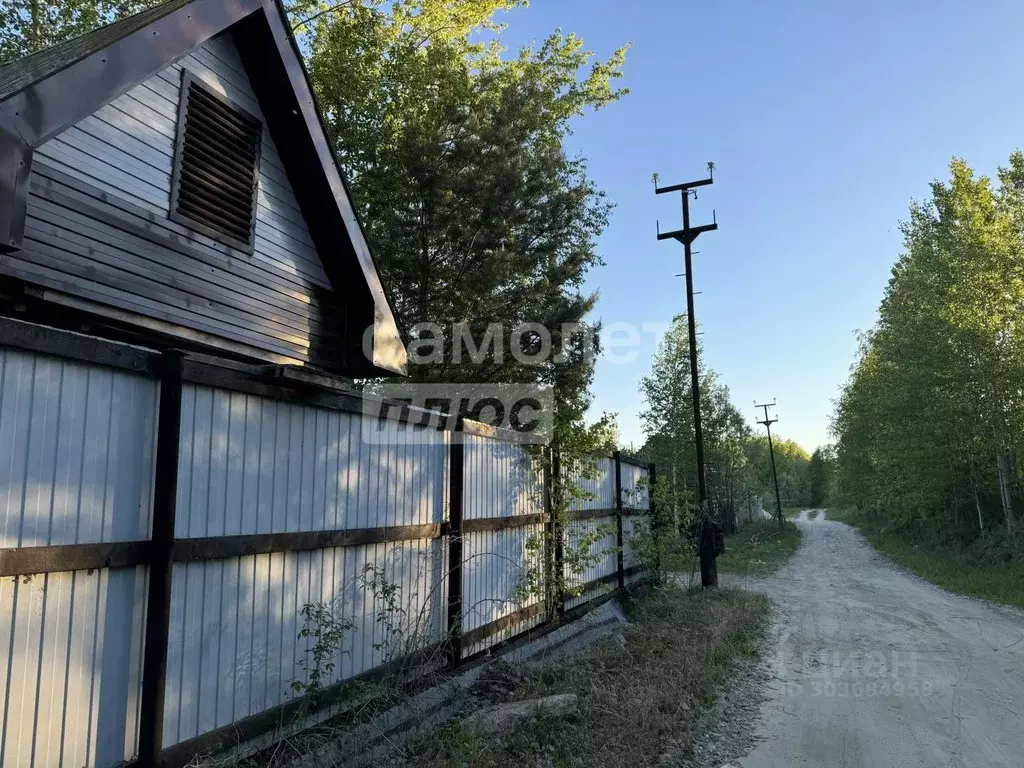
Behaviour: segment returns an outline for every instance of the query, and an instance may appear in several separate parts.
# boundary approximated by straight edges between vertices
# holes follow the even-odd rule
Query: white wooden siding
[[[23,247],[0,260],[0,272],[77,298],[112,307],[230,342],[235,350],[281,362],[311,362],[324,367],[338,367],[344,345],[343,310],[335,297],[269,130],[264,130],[252,255],[234,250],[168,218],[182,69],[261,119],[259,106],[229,32],[212,39],[195,52],[127,92],[41,146],[35,153],[29,190]]]
[[[114,196],[122,197],[160,216],[168,215],[182,68],[187,69],[205,84],[262,120],[262,113],[229,32],[208,41],[202,47],[154,77],[121,96],[37,149],[35,158]],[[327,288],[329,284],[269,131],[264,129],[253,259]]]

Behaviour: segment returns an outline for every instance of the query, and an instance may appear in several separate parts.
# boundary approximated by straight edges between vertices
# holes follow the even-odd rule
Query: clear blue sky
[[[716,162],[716,183],[691,208],[693,224],[704,223],[716,208],[720,229],[696,241],[697,320],[703,324],[706,359],[731,389],[734,403],[750,418],[754,399],[778,398],[779,431],[810,450],[827,440],[828,414],[856,352],[855,329],[869,329],[902,240],[897,226],[912,198],[925,198],[931,179],[944,176],[951,155],[961,155],[975,168],[988,174],[1024,141],[1024,3],[926,1],[841,3],[804,0],[705,2],[672,0],[533,0],[531,7],[508,13],[506,40],[512,46],[542,38],[556,27],[577,33],[601,56],[632,40],[623,82],[632,91],[623,101],[577,122],[570,146],[588,157],[592,176],[618,206],[600,246],[607,266],[593,272],[589,285],[602,293],[596,312],[605,322],[663,323],[685,308],[681,244],[655,241],[655,218],[666,228],[680,227],[679,197],[654,196],[649,177],[657,170],[663,184],[703,177],[707,160]],[[648,334],[634,364],[598,364],[594,409],[618,411],[624,440],[640,442],[638,381],[649,369],[655,339]]]

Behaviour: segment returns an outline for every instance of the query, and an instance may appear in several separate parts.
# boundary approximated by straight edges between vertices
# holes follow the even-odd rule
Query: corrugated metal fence
[[[168,386],[166,355],[8,320],[0,320],[0,675],[5,682],[0,724],[0,766],[109,766],[123,763],[183,765],[191,755],[253,736],[282,722],[299,703],[292,682],[306,683],[311,638],[299,638],[305,605],[324,604],[347,626],[337,666],[322,682],[332,692],[341,683],[460,636],[448,663],[457,663],[641,576],[630,543],[635,518],[649,509],[645,468],[619,456],[598,459],[594,476],[577,480],[592,496],[574,504],[564,537],[568,547],[589,531],[601,535],[582,573],[558,562],[580,594],[554,605],[550,591],[522,588],[553,562],[549,494],[538,451],[482,425],[467,423],[459,431],[417,430],[399,419],[368,415],[359,397],[268,379],[266,371],[198,358],[176,363],[181,376]],[[402,622],[380,618],[388,610]]]

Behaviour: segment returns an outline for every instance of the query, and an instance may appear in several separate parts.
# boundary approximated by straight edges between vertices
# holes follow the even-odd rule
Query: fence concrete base
[[[596,641],[619,631],[629,623],[618,599],[611,599],[586,614],[578,620],[563,625],[553,631],[510,650],[504,657],[507,661],[516,662],[547,663],[582,650]]]

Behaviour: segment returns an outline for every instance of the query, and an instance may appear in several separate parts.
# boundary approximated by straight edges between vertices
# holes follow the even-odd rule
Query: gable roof
[[[33,150],[130,89],[176,62],[216,35],[230,28],[271,132],[327,274],[335,288],[362,286],[347,314],[357,326],[350,330],[361,338],[363,327],[373,324],[372,351],[366,349],[365,371],[355,366],[351,375],[385,375],[406,373],[406,354],[399,330],[331,144],[299,50],[279,0],[170,0],[153,8],[0,67],[0,253],[18,249],[22,242]]]

